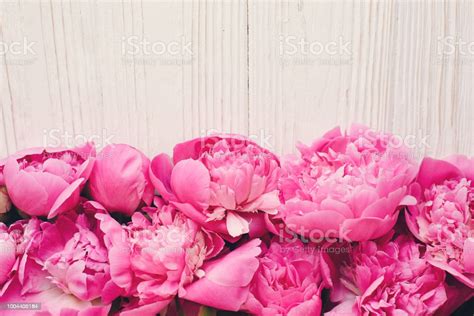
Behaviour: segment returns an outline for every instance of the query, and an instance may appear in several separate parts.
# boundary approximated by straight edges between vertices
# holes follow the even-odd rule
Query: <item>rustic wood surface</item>
[[[100,147],[110,142],[124,142],[134,145],[150,155],[171,151],[173,144],[186,139],[214,132],[229,132],[246,134],[278,153],[293,153],[295,141],[309,142],[337,124],[347,128],[352,122],[363,123],[377,129],[394,132],[397,137],[413,147],[417,157],[427,154],[440,157],[452,153],[474,154],[474,1],[327,1],[271,1],[267,0],[213,1],[53,1],[19,1],[1,0],[0,8],[0,156],[5,156],[25,147],[63,144],[73,145],[92,138]]]

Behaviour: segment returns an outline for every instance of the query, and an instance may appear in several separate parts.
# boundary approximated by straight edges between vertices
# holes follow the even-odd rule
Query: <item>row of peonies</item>
[[[0,315],[202,315],[214,309],[262,315],[448,315],[474,295],[474,160],[458,155],[441,160],[426,158],[419,165],[409,149],[393,139],[392,135],[354,124],[346,133],[336,127],[308,146],[298,144],[299,155],[289,155],[282,159],[247,138],[237,135],[218,135],[195,139],[176,145],[172,157],[162,153],[151,160],[135,148],[121,144],[107,146],[97,154],[92,143],[71,149],[35,148],[15,153],[0,162]]]

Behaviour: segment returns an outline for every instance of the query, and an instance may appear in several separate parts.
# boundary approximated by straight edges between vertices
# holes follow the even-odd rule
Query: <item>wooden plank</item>
[[[110,141],[131,143],[151,155],[163,151],[170,152],[176,142],[215,131],[247,134],[279,153],[293,152],[296,140],[310,141],[335,125],[346,127],[352,122],[360,122],[382,130],[390,131],[410,142],[414,140],[415,153],[418,158],[425,154],[440,156],[455,152],[474,155],[474,112],[472,91],[474,60],[473,3],[469,1],[330,1],[326,0],[300,1],[188,1],[9,1],[0,1],[0,43],[4,44],[21,43],[32,44],[32,50],[22,54],[0,54],[0,122],[0,157],[19,149],[39,145],[55,145],[60,141],[70,145],[94,136],[100,146]],[[313,45],[313,52],[296,47],[301,40]],[[145,52],[143,40],[155,45],[155,51]],[[139,43],[138,52],[130,53]]]
[[[93,137],[100,147],[110,142],[127,142],[149,153],[170,152],[175,143],[213,131],[248,133],[247,7],[245,1],[234,2],[162,1],[129,1],[2,1],[0,18],[2,42],[18,41],[24,38],[34,43],[35,55],[29,65],[15,65],[5,60],[0,64],[2,120],[0,157],[25,147],[43,145],[56,145],[59,141],[71,145]],[[6,53],[5,58],[13,57]]]
[[[378,1],[281,1],[273,2],[253,0],[249,3],[250,109],[250,132],[255,133],[261,130],[274,136],[276,152],[292,152],[297,139],[307,143],[335,125],[347,126],[352,122],[364,123],[374,128],[392,132],[413,146],[417,159],[426,153],[437,156],[458,152],[474,155],[473,137],[474,133],[472,95],[473,51],[462,57],[459,46],[441,60],[436,46],[450,36],[459,37],[469,43],[473,42],[472,22],[473,18],[472,2]],[[315,46],[313,53],[291,46],[301,39]],[[335,54],[330,45],[341,48],[348,41],[351,47],[349,54],[342,50]],[[281,50],[282,41],[284,46],[283,54]]]

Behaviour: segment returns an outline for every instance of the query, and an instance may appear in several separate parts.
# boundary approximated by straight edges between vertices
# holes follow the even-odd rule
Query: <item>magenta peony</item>
[[[71,294],[82,301],[92,301],[105,295],[104,290],[118,291],[116,287],[111,281],[107,250],[104,243],[104,236],[98,225],[97,220],[93,217],[94,212],[76,215],[75,213],[61,216],[53,223],[41,223],[41,232],[36,249],[32,249],[29,254],[49,275],[48,279],[57,287],[67,294]]]
[[[431,315],[446,302],[447,298],[444,282],[445,275],[444,271],[430,265],[422,256],[418,245],[409,237],[402,235],[392,241],[388,241],[390,234],[381,240],[361,242],[343,260],[335,262],[337,271],[334,277],[334,287],[332,295],[333,299],[342,302],[325,315],[331,316],[352,315]]]
[[[127,225],[121,225],[107,214],[96,214],[101,223],[100,226],[106,236],[112,279],[122,290],[121,295],[129,298],[129,303],[125,305],[123,315],[134,315],[139,312],[152,313],[157,313],[167,306],[179,291],[184,291],[184,286],[192,282],[195,278],[202,277],[204,273],[201,268],[205,259],[215,256],[222,250],[224,243],[222,239],[216,235],[205,232],[195,223],[174,210],[171,206],[159,205],[160,210],[150,214],[151,220],[141,213],[137,212],[132,217],[132,221]]]
[[[455,156],[444,160],[425,158],[422,163],[416,181],[411,188],[412,193],[418,200],[417,205],[411,206],[406,214],[407,223],[412,233],[427,246],[427,256],[430,263],[446,271],[468,286],[474,289],[474,159],[469,159],[464,156]]]
[[[55,149],[33,148],[16,153],[0,163],[0,170],[9,195],[14,205],[22,211],[31,216],[45,216],[52,218],[61,213],[73,209],[79,203],[80,193],[92,170],[95,153],[94,147],[89,143],[73,149]]]
[[[30,310],[9,312],[20,315],[107,315],[111,305],[102,304],[100,299],[107,291],[119,294],[119,290],[111,281],[104,243],[98,230],[93,217],[83,214],[77,215],[73,212],[66,215],[60,215],[54,223],[40,222],[36,219],[32,219],[22,228],[17,225],[12,227],[16,235],[12,239],[17,241],[16,250],[19,256],[11,271],[8,287],[3,288],[4,295],[0,295],[0,304],[15,303],[23,303],[36,304],[37,307]],[[2,260],[2,265],[7,261]]]
[[[354,125],[344,134],[337,127],[309,146],[299,145],[300,156],[288,156],[282,166],[277,156],[239,134],[202,137],[176,145],[172,158],[162,153],[151,161],[140,151],[126,144],[108,145],[97,156],[91,143],[72,149],[35,148],[19,152],[0,161],[0,316],[53,316],[218,315],[230,312],[260,316],[345,315],[443,316],[468,311],[474,295],[474,159],[459,155],[440,160],[425,157],[418,169],[402,139],[393,135],[375,132],[364,126]]]
[[[148,177],[149,159],[136,149],[130,146],[122,144],[114,144],[106,147],[98,154],[89,182],[90,192],[94,200],[99,201],[109,212],[119,212],[130,216],[136,210],[137,210],[143,201],[145,205],[150,205],[153,199],[153,187]]]
[[[252,236],[257,236],[267,231],[270,225],[269,215],[276,214],[278,206],[280,205],[277,184],[280,173],[279,161],[276,156],[248,139],[236,136],[212,136],[196,139],[177,145],[174,149],[173,164],[167,155],[162,154],[154,158],[151,164],[151,179],[158,192],[168,201],[193,220],[209,229],[231,237],[237,237],[250,232]]]
[[[280,243],[275,236],[268,249],[260,259],[260,266],[251,284],[249,298],[243,307],[253,315],[269,316],[274,315],[287,315],[291,316],[308,315],[320,315],[322,306],[321,293],[324,283],[319,264],[320,260],[319,251],[315,248],[306,246],[299,240]]]
[[[347,134],[341,134],[339,128],[332,130],[316,141],[310,147],[299,145],[301,158],[290,157],[284,165],[285,173],[280,181],[280,187],[284,201],[280,215],[291,230],[314,241],[324,238],[339,238],[350,241],[362,241],[377,238],[387,233],[394,225],[397,219],[400,205],[412,201],[407,195],[407,187],[414,177],[416,172],[414,164],[407,149],[390,141],[390,135],[378,133],[370,130],[366,127],[354,125]]]
[[[33,239],[37,236],[39,229],[40,221],[36,219],[32,219],[30,220],[25,220],[17,221],[9,227],[2,223],[0,223],[0,297],[2,297],[11,283],[17,275],[20,268],[20,263],[23,259],[24,255]]]

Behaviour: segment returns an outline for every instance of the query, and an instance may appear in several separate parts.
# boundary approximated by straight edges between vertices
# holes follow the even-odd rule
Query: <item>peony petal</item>
[[[161,300],[153,303],[140,306],[139,306],[135,308],[126,309],[126,310],[120,312],[120,316],[131,316],[144,315],[142,316],[149,315],[157,315],[163,310],[171,303],[172,299],[168,299],[164,300]]]
[[[311,315],[321,315],[322,303],[321,299],[318,295],[314,295],[311,299],[304,302],[294,307],[289,311],[287,315],[290,316]]]
[[[91,300],[88,292],[86,275],[84,273],[85,265],[85,261],[77,261],[70,265],[68,270],[66,272],[66,281],[68,288],[74,295],[82,300],[86,301]],[[95,299],[96,297],[91,298]]]
[[[423,188],[427,188],[434,184],[441,184],[444,180],[462,177],[462,173],[457,167],[450,163],[442,160],[433,159],[428,157],[423,159],[420,167],[417,179],[417,181]]]
[[[474,238],[468,238],[464,241],[463,250],[463,260],[464,270],[468,273],[473,274],[473,278],[474,276]]]
[[[394,215],[383,218],[372,217],[368,217],[356,219],[349,219],[345,220],[341,227],[340,236],[343,239],[351,242],[358,241],[365,241],[378,238],[386,234],[393,228],[396,223],[398,216],[398,211]]]
[[[198,210],[206,209],[209,205],[210,193],[210,176],[208,171],[202,163],[191,159],[183,160],[177,163],[174,168],[172,173],[170,183],[172,189],[180,203],[187,203],[193,205]]]
[[[81,178],[76,180],[67,187],[58,197],[52,207],[48,215],[48,219],[53,218],[59,214],[65,212],[74,208],[79,203],[81,187],[84,182],[84,178]]]
[[[133,278],[130,259],[129,254],[129,249],[121,247],[114,246],[109,250],[110,272],[112,280],[120,287],[124,288],[127,292],[131,290]]]
[[[464,274],[460,271],[454,268],[445,262],[441,261],[431,258],[429,258],[428,261],[430,264],[436,267],[445,271],[450,274],[459,281],[461,282],[472,289],[474,289],[474,275],[472,274]]]
[[[235,237],[245,234],[249,232],[249,223],[235,212],[227,212],[226,221],[227,230],[228,230],[230,236]]]
[[[170,157],[166,154],[160,154],[155,157],[151,162],[150,167],[150,173],[149,171],[151,181],[158,192],[166,201],[175,200],[170,184],[171,175],[173,167]]]
[[[464,177],[474,182],[474,157],[472,158],[468,158],[467,156],[463,155],[454,155],[447,157],[445,160],[451,163],[457,167],[457,168],[463,172]]]
[[[143,164],[147,163],[144,159],[142,153],[130,146],[122,144],[116,144],[107,146],[103,149],[96,159],[92,173],[89,179],[90,190],[92,197],[103,205],[110,211],[115,212],[120,212],[129,215],[135,211],[139,205],[146,189],[147,183],[147,178],[143,171]]]
[[[363,214],[363,213],[366,208],[376,202],[379,198],[378,194],[373,190],[359,190],[361,191],[355,193],[351,200],[351,204],[353,211],[354,209],[354,215],[352,216],[359,217]]]
[[[298,234],[306,237],[310,237],[315,242],[325,238],[338,236],[339,232],[340,226],[346,219],[344,216],[337,212],[323,210],[325,211],[316,211],[301,215],[293,215],[289,216],[284,220],[289,229]]]
[[[15,264],[16,260],[16,243],[7,236],[7,239],[0,239],[0,285],[1,285],[9,279],[12,269]]]
[[[259,239],[254,239],[222,257],[208,262],[202,268],[205,272],[204,277],[194,282],[185,288],[185,293],[181,293],[179,297],[201,304],[221,309],[233,311],[239,310],[247,298],[249,293],[248,286],[256,271],[259,265],[257,257],[261,252]]]

